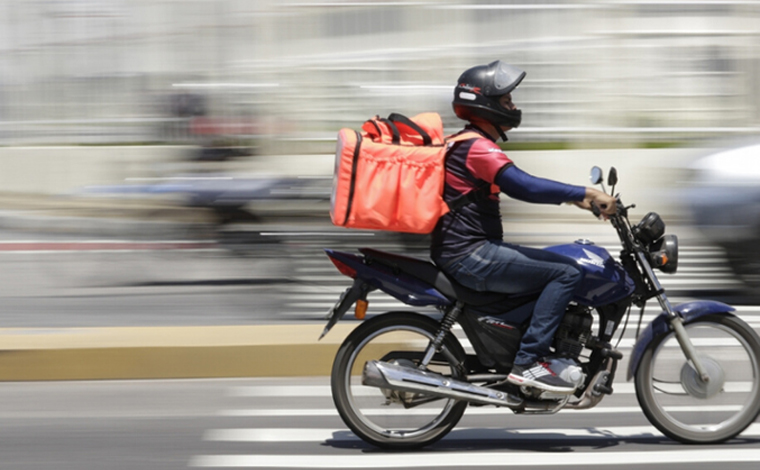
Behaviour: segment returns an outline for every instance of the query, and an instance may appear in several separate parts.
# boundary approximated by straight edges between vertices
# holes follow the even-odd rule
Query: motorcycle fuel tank
[[[633,293],[635,288],[634,282],[622,266],[612,258],[607,250],[586,240],[579,240],[574,243],[553,246],[544,248],[548,251],[571,258],[583,272],[585,278],[573,299],[580,304],[594,307],[612,303],[627,297]]]

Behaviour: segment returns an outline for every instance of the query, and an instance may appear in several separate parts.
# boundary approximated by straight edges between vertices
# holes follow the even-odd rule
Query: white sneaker
[[[551,367],[550,362],[538,361],[530,365],[524,366],[514,365],[511,372],[508,377],[508,381],[516,385],[534,387],[543,390],[558,393],[571,393],[575,391],[576,386],[560,377]]]
[[[549,362],[551,370],[557,374],[561,379],[574,385],[576,388],[582,385],[586,377],[582,369],[575,360],[568,358],[551,358],[546,362]]]

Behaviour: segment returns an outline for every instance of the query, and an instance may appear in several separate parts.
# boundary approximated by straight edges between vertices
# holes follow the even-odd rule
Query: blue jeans
[[[490,291],[511,294],[526,294],[534,292],[541,292],[536,304],[529,326],[521,341],[520,348],[513,363],[521,366],[528,365],[550,354],[553,337],[563,317],[566,308],[583,277],[581,271],[566,257],[543,250],[519,246],[497,241],[488,241],[466,256],[451,260],[440,259],[436,261],[443,270],[463,285],[477,291]]]

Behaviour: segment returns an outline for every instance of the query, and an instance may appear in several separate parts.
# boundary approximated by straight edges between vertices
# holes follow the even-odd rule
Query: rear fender
[[[631,354],[627,376],[629,382],[635,375],[645,350],[654,340],[671,331],[667,312],[662,312],[649,324],[639,336]],[[687,324],[703,316],[711,314],[727,314],[735,310],[732,306],[716,301],[693,301],[677,305],[673,309],[684,319],[684,323]]]

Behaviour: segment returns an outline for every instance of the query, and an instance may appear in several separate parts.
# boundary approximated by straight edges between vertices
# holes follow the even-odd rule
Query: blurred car
[[[747,284],[752,287],[760,287],[760,143],[725,150],[700,158],[692,165],[693,175],[692,186],[688,193],[687,204],[690,208],[696,226],[704,233],[707,238],[725,250],[728,262],[733,270]]]

